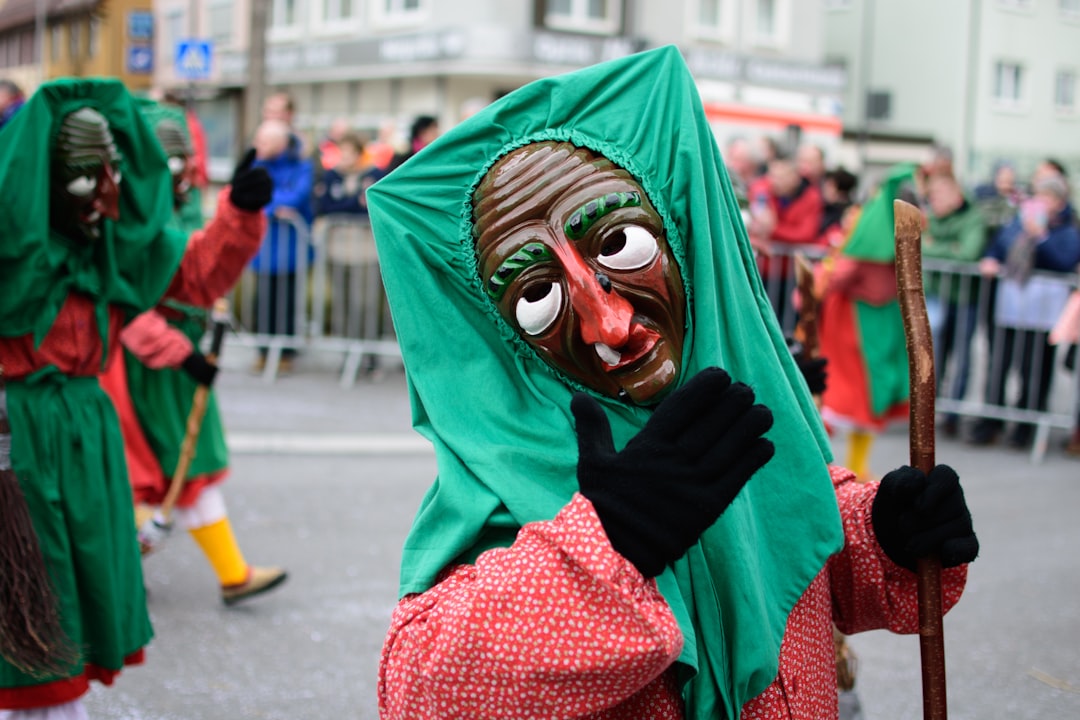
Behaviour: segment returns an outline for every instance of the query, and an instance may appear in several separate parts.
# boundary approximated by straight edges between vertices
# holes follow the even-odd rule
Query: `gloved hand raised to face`
[[[938,465],[927,475],[914,467],[904,466],[885,475],[881,481],[872,508],[872,523],[878,541],[887,556],[897,564],[914,571],[919,557],[939,556],[943,568],[953,567],[973,561],[978,554],[979,544],[973,529],[971,517],[956,472],[947,465]]]
[[[764,405],[754,404],[755,395],[748,385],[732,382],[727,372],[716,367],[702,371],[658,404],[651,418],[622,451],[615,451],[608,419],[599,403],[592,396],[579,392],[571,399],[579,445],[578,478],[581,493],[591,501],[614,549],[633,563],[645,577],[653,577],[686,552],[731,503],[750,477],[774,455],[774,444],[761,436],[772,426],[772,414]]]
[[[256,154],[254,149],[249,149],[236,167],[231,181],[230,200],[238,209],[249,211],[258,211],[271,202],[273,190],[273,181],[265,169],[261,167],[252,167]]]

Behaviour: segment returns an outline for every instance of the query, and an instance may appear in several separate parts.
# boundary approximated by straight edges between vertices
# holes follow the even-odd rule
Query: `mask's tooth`
[[[594,346],[598,355],[605,364],[609,366],[614,366],[618,364],[621,358],[621,354],[617,351],[603,343],[595,343]]]

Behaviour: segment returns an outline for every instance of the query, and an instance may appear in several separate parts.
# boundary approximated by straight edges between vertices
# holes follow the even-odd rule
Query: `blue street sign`
[[[177,41],[176,50],[175,74],[180,78],[187,80],[204,80],[210,78],[210,72],[212,52],[212,44],[210,40],[192,39]]]
[[[137,46],[127,46],[126,64],[128,72],[134,74],[151,74],[153,70],[153,50],[151,46],[139,45]]]

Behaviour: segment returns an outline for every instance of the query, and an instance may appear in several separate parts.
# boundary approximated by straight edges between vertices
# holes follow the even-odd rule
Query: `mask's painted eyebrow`
[[[540,242],[529,242],[523,246],[501,263],[486,283],[486,291],[493,300],[499,301],[505,293],[510,283],[523,271],[534,264],[551,260],[553,256],[549,247]]]
[[[619,208],[630,206],[641,206],[641,200],[640,193],[636,191],[628,191],[624,192],[613,192],[587,202],[572,213],[564,226],[564,231],[567,237],[572,240],[577,240],[583,238],[593,224],[608,213]]]

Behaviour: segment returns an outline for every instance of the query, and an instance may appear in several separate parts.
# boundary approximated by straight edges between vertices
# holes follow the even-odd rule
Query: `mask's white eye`
[[[122,179],[122,175],[121,171],[117,169],[114,172],[113,176],[113,180],[116,185],[120,185]]]
[[[90,176],[80,176],[70,181],[66,186],[69,193],[77,197],[86,197],[93,193],[97,186],[97,178]]]
[[[170,156],[168,159],[168,167],[171,174],[175,176],[180,174],[184,170],[186,163],[184,158],[179,156]]]
[[[515,309],[515,313],[518,324],[522,331],[528,335],[539,335],[549,328],[558,316],[562,305],[562,299],[563,293],[561,284],[554,282],[544,285],[535,285],[529,288],[517,302]]]
[[[597,259],[598,263],[608,268],[616,270],[635,270],[644,267],[653,261],[659,253],[659,245],[655,236],[643,227],[631,225],[626,227],[606,240]]]

